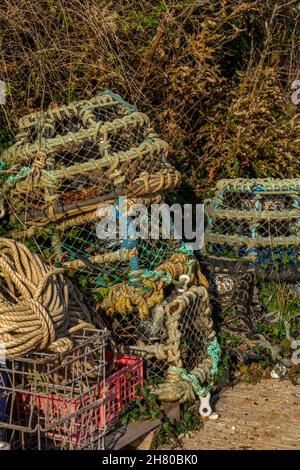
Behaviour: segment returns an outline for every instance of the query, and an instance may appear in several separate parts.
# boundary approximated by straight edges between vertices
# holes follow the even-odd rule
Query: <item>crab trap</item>
[[[53,265],[67,269],[70,275],[76,278],[82,291],[92,290],[98,300],[106,296],[112,287],[125,281],[131,281],[137,271],[146,275],[177,252],[181,253],[181,247],[177,240],[166,240],[158,234],[155,240],[133,240],[129,237],[111,236],[104,240],[97,235],[97,226],[108,210],[115,208],[118,215],[121,200],[126,199],[127,210],[138,204],[148,208],[151,203],[159,203],[162,199],[162,193],[177,186],[180,180],[180,174],[170,166],[166,160],[168,146],[154,134],[147,117],[113,93],[107,91],[87,101],[82,101],[24,117],[19,124],[21,130],[16,143],[2,155],[4,168],[0,174],[5,181],[1,191],[4,215],[7,209],[9,237],[20,239],[33,251],[40,254]],[[191,258],[187,254],[186,263]]]
[[[237,179],[235,180],[222,180],[218,182],[214,197],[206,202],[207,227],[205,233],[205,254],[221,258],[246,260],[259,273],[261,269],[271,272],[279,272],[285,278],[299,277],[300,236],[300,180],[258,179],[249,180]]]
[[[32,236],[37,228],[53,222],[71,220],[75,223],[93,219],[98,205],[104,202],[113,203],[117,196],[124,195],[130,198],[137,198],[147,195],[159,195],[163,190],[175,188],[180,180],[180,174],[167,163],[168,145],[157,137],[150,125],[149,118],[144,114],[139,112],[119,96],[107,90],[89,100],[75,102],[68,105],[39,112],[23,117],[19,123],[20,132],[16,137],[16,143],[2,154],[1,176],[4,181],[0,196],[3,215],[8,206],[13,221],[18,222],[21,229]]]
[[[30,355],[10,360],[0,365],[0,394],[1,404],[5,403],[0,422],[0,428],[3,440],[10,442],[12,449],[63,449],[67,450],[82,449],[102,449],[106,430],[105,399],[105,371],[106,361],[105,354],[106,332],[97,330],[84,330],[81,334],[72,336],[73,348],[63,353],[44,352],[35,352]]]
[[[145,366],[145,384],[156,386],[155,390],[161,400],[166,401],[183,401],[194,398],[197,394],[193,388],[193,380],[208,386],[215,372],[218,360],[218,350],[209,303],[207,290],[202,286],[193,285],[186,288],[177,286],[178,290],[173,288],[161,303],[149,309],[147,314],[142,317],[136,312],[124,311],[117,311],[107,319],[109,325],[118,340],[119,348],[143,357]]]

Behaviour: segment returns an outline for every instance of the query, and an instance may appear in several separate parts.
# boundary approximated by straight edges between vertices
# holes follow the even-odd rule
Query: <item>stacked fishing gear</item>
[[[273,360],[292,364],[284,355],[290,356],[293,340],[290,331],[297,336],[299,329],[298,321],[300,265],[299,261],[300,251],[300,185],[297,179],[237,179],[218,181],[214,197],[206,202],[206,210],[207,224],[205,234],[204,265],[210,284],[210,290],[213,306],[220,320],[221,329],[228,334],[228,344],[231,343],[231,349],[241,360],[263,356],[267,351]],[[281,344],[285,339],[290,343],[288,350],[283,353]],[[274,331],[278,331],[278,335],[274,339]]]
[[[1,214],[8,227],[8,236],[19,239],[34,252],[39,253],[53,269],[63,269],[82,294],[86,294],[87,304],[95,314],[93,320],[96,325],[104,320],[114,334],[120,348],[137,352],[145,358],[147,377],[156,383],[165,381],[158,390],[164,400],[184,400],[195,395],[204,394],[211,387],[217,367],[219,352],[213,326],[207,292],[207,283],[191,250],[171,231],[168,237],[164,236],[163,221],[158,217],[155,237],[136,237],[131,234],[132,210],[142,206],[142,226],[151,231],[152,217],[152,205],[157,205],[164,200],[165,193],[176,188],[180,181],[180,174],[167,162],[168,145],[155,134],[146,115],[138,111],[119,96],[107,90],[93,98],[26,116],[20,120],[16,143],[3,153],[1,163],[3,184],[0,195]],[[99,228],[104,227],[108,223],[108,237],[99,236]]]

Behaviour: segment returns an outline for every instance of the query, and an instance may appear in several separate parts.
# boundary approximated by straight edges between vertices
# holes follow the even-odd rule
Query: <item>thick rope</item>
[[[29,383],[38,380],[42,383],[48,384],[52,383],[62,386],[80,373],[92,381],[99,379],[99,359],[96,346],[98,340],[85,348],[85,357],[77,357],[79,353],[75,351],[74,361],[70,360],[73,348],[76,344],[76,336],[83,330],[95,330],[90,314],[79,291],[69,281],[65,281],[62,276],[63,269],[52,269],[44,263],[24,245],[16,241],[0,238],[0,340],[4,343],[6,359],[18,358],[38,350],[47,351],[53,373],[46,368],[44,362],[34,361],[34,354],[24,365],[26,372],[26,379]],[[54,357],[48,354],[55,353]],[[62,354],[68,352],[68,356]]]
[[[63,269],[53,269],[43,262],[24,245],[16,241],[0,238],[0,340],[4,343],[7,358],[20,357],[34,350],[47,350],[57,353],[71,349],[73,345],[71,335],[84,329],[94,329],[91,317],[80,292],[70,282],[63,279],[62,275]]]
[[[164,293],[163,289],[166,284],[170,284],[179,278],[183,274],[188,274],[191,270],[188,260],[188,256],[184,253],[173,253],[169,259],[160,265],[153,271],[136,271],[131,274],[130,283],[126,282],[118,283],[110,289],[108,296],[104,298],[102,302],[98,304],[98,307],[105,310],[108,315],[112,315],[118,312],[124,315],[129,312],[137,311],[141,319],[145,319],[149,315],[150,309],[164,300]]]
[[[38,256],[30,252],[30,250],[22,244],[8,239],[0,238],[0,339],[4,342],[7,357],[10,358],[23,355],[34,349],[43,349],[56,340],[56,331],[66,323],[68,307],[68,287],[62,276],[63,269],[52,269],[40,260]]]

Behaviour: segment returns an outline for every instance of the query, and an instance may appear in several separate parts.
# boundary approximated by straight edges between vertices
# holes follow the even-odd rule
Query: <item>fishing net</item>
[[[287,276],[298,270],[298,262],[300,250],[300,221],[299,217],[300,187],[299,180],[277,180],[273,179],[249,180],[219,180],[214,198],[206,203],[206,211],[208,223],[205,235],[207,253],[216,256],[228,258],[238,258],[247,260],[260,267],[277,267],[282,271],[290,270]]]

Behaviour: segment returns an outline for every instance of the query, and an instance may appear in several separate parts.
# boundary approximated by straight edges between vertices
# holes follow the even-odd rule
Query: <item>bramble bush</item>
[[[26,113],[72,100],[89,97],[105,88],[112,89],[150,115],[159,133],[171,143],[173,163],[184,173],[181,196],[203,198],[218,178],[242,176],[299,176],[299,118],[297,107],[291,103],[291,83],[300,76],[299,35],[300,1],[279,0],[192,0],[140,0],[139,4],[132,0],[2,0],[0,8],[1,39],[0,46],[0,79],[6,81],[8,90],[7,103],[0,116],[0,151],[9,143],[19,117]]]

